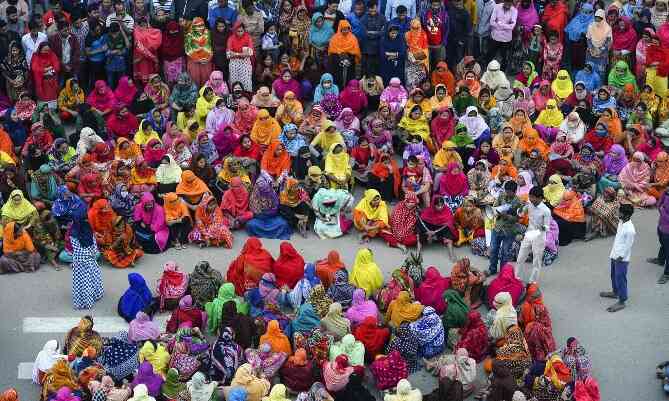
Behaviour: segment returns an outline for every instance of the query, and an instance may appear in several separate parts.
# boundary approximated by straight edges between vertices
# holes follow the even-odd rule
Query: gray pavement
[[[599,239],[588,243],[578,242],[561,249],[558,261],[543,272],[541,286],[552,318],[554,335],[560,347],[571,336],[577,337],[592,355],[594,377],[599,381],[603,401],[652,401],[666,399],[655,375],[655,364],[669,359],[669,312],[668,303],[669,285],[661,286],[655,284],[662,268],[645,263],[646,257],[655,255],[657,249],[656,228],[657,210],[637,211],[633,219],[638,232],[629,272],[630,299],[625,310],[612,315],[604,310],[610,301],[598,297],[599,290],[610,290],[608,257],[612,239]],[[18,389],[22,400],[35,401],[39,399],[38,388],[29,381],[16,379],[19,363],[32,362],[45,342],[52,338],[61,340],[65,333],[24,333],[24,319],[28,317],[77,317],[86,314],[71,309],[71,273],[68,269],[58,272],[46,265],[35,273],[0,276],[0,302],[3,309],[0,321],[0,390],[13,385]],[[145,256],[134,269],[120,270],[104,265],[105,297],[89,312],[94,316],[115,317],[118,298],[127,287],[127,274],[134,271],[142,274],[153,289],[165,262],[173,259],[188,273],[198,260],[207,260],[224,274],[230,262],[238,253],[246,238],[245,233],[235,233],[233,250],[189,248],[181,251],[171,250],[163,254]],[[350,269],[359,245],[352,234],[336,240],[318,240],[312,233],[307,240],[295,235],[292,242],[308,262],[323,258],[329,250],[336,249],[341,253],[344,263]],[[376,239],[369,245],[386,277],[405,259],[399,250],[387,247]],[[436,265],[444,275],[450,272],[451,266],[442,247],[428,247],[423,254],[424,266]],[[473,266],[481,269],[487,267],[487,260],[473,256],[468,249],[457,249],[457,255],[471,257]],[[433,379],[420,375],[414,380],[425,392],[435,385]],[[262,240],[276,258],[280,241]]]

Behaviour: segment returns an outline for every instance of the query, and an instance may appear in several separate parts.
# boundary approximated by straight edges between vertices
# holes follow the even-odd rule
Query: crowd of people
[[[410,255],[386,283],[370,249],[360,248],[350,269],[343,264],[336,250],[314,263],[306,262],[289,242],[283,242],[276,260],[255,237],[248,238],[241,253],[231,262],[225,275],[202,260],[189,275],[173,262],[167,262],[155,287],[151,289],[140,273],[128,273],[129,287],[118,300],[118,314],[129,322],[128,330],[107,338],[95,331],[94,318],[85,315],[63,340],[49,340],[37,355],[33,370],[33,382],[41,387],[41,400],[70,401],[171,401],[290,401],[374,401],[379,395],[387,401],[460,401],[472,395],[487,401],[588,401],[600,399],[598,383],[592,375],[590,355],[576,338],[569,338],[561,348],[553,337],[551,317],[537,282],[527,284],[515,277],[513,264],[506,263],[497,277],[484,287],[483,274],[472,267],[468,258],[457,260],[449,276],[443,276],[434,265],[424,269],[418,255]],[[439,380],[434,392],[425,395],[410,382],[411,374],[425,368]],[[16,389],[9,389],[0,395],[2,401],[19,400]],[[163,328],[152,317],[162,311],[171,315]],[[488,378],[482,383],[476,372],[482,368]]]
[[[241,0],[104,0],[100,2],[7,0],[0,5],[0,134],[1,273],[34,272],[43,264],[72,266],[73,308],[90,309],[104,294],[100,261],[121,269],[134,266],[146,255],[192,246],[230,248],[239,229],[251,237],[227,273],[226,283],[206,265],[199,265],[189,279],[171,263],[158,290],[160,310],[175,309],[170,334],[157,332],[151,322],[153,295],[140,275],[129,275],[131,288],[119,304],[119,313],[152,336],[133,339],[133,323],[128,336],[101,340],[86,318],[63,345],[71,364],[58,356],[58,344],[49,343],[43,352],[44,399],[126,399],[131,391],[113,384],[135,373],[134,401],[159,397],[174,399],[186,390],[192,400],[218,396],[216,383],[233,385],[226,398],[258,400],[269,390],[269,378],[283,377],[267,399],[282,400],[284,389],[303,391],[303,400],[364,396],[362,367],[367,361],[379,385],[398,390],[390,399],[405,400],[421,397],[389,367],[403,363],[409,373],[426,363],[438,374],[446,392],[459,380],[465,393],[471,389],[464,366],[490,355],[491,386],[480,396],[510,401],[517,387],[540,400],[553,400],[570,390],[577,401],[597,399],[595,380],[574,370],[588,358],[575,340],[558,354],[537,286],[542,272],[571,242],[615,235],[611,259],[612,290],[599,295],[618,300],[608,311],[622,310],[628,297],[626,273],[635,232],[630,219],[634,208],[659,207],[660,254],[650,261],[665,267],[657,283],[669,282],[669,154],[669,7],[665,0],[637,2],[501,0]],[[409,247],[441,246],[462,275],[447,281],[436,268],[417,275],[399,268],[385,286],[368,249],[362,248],[349,275],[335,254],[311,268],[287,241],[275,262],[257,238],[288,239],[295,234],[322,238],[353,236],[362,244],[378,240],[407,252]],[[465,247],[489,260],[488,268],[475,272],[453,249]],[[491,296],[490,275],[517,290]],[[486,301],[496,313],[485,325],[474,309]],[[325,384],[306,389],[295,375],[307,374]],[[453,340],[473,332],[481,336],[458,348]],[[220,338],[210,350],[203,336],[204,329]],[[524,305],[517,320],[513,307]]]

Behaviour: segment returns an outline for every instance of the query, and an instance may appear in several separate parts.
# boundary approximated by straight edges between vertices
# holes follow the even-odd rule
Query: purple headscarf
[[[327,115],[329,119],[334,121],[340,114],[343,108],[339,99],[338,95],[331,93],[327,93],[320,102],[320,106],[322,107],[324,111]]]
[[[140,384],[144,384],[147,388],[149,393],[152,397],[156,397],[160,394],[160,390],[163,380],[161,376],[154,373],[153,368],[150,362],[145,361],[138,367],[138,372],[135,377],[130,387],[133,388]]]
[[[167,246],[167,242],[169,238],[169,230],[166,224],[164,209],[154,201],[156,200],[150,192],[144,192],[140,199],[139,203],[134,207],[133,218],[134,222],[141,222],[150,227],[155,236],[155,240],[161,251],[165,250]],[[150,211],[146,211],[144,207],[148,202],[153,202],[155,207]]]
[[[624,148],[618,144],[614,144],[607,153],[604,158],[603,163],[605,168],[605,172],[609,174],[615,175],[619,174],[622,169],[626,166],[628,162]],[[615,156],[611,155],[615,153]]]
[[[517,9],[517,24],[523,27],[526,31],[530,31],[533,27],[535,25],[539,23],[539,18],[533,0],[531,0],[528,8],[526,9],[522,7],[522,4],[518,4]]]
[[[405,146],[403,153],[403,160],[407,160],[411,156],[415,156],[421,158],[424,162],[426,166],[431,166],[431,159],[430,154],[426,146],[421,142],[419,143],[410,143]]]
[[[278,193],[273,189],[273,181],[270,175],[263,170],[255,183],[250,197],[249,206],[250,210],[256,215],[264,213],[270,215],[277,213],[279,205]]]
[[[375,302],[367,299],[366,298],[364,289],[356,289],[353,293],[351,307],[346,312],[346,318],[353,324],[361,324],[366,317],[373,317],[378,320],[378,316],[379,312]]]
[[[131,341],[136,342],[148,340],[154,340],[158,338],[160,334],[160,330],[156,324],[150,318],[145,312],[140,311],[136,314],[136,318],[129,323],[128,338]]]

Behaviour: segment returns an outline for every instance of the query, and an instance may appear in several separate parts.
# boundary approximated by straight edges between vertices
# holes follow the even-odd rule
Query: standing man
[[[474,31],[475,39],[473,46],[473,56],[477,58],[487,54],[488,43],[490,39],[490,19],[496,3],[492,0],[477,0],[477,23]]]
[[[490,18],[490,32],[491,38],[486,59],[486,65],[496,56],[499,51],[500,54],[499,58],[502,71],[505,71],[507,58],[513,35],[513,30],[516,24],[517,18],[517,10],[512,0],[503,0],[503,2],[494,6],[492,14]]]
[[[78,77],[81,58],[80,54],[81,48],[77,39],[71,32],[70,24],[65,21],[63,21],[58,24],[58,31],[48,39],[50,47],[61,62],[62,74],[61,74],[63,81],[73,77]]]
[[[611,280],[612,288],[612,292],[600,292],[600,297],[607,298],[617,298],[619,301],[607,308],[607,312],[616,312],[626,307],[625,303],[628,298],[627,277],[627,272],[633,244],[636,232],[633,224],[631,220],[634,210],[633,206],[629,204],[622,204],[619,208],[619,220],[616,234],[610,255]]]
[[[515,238],[516,226],[519,218],[518,211],[522,207],[522,203],[516,195],[517,183],[513,181],[508,181],[504,183],[504,191],[493,204],[493,208],[495,215],[495,220],[491,238],[490,252],[489,275],[495,275],[498,271],[498,260],[501,267],[507,262],[506,258]]]
[[[25,34],[22,38],[22,45],[28,66],[32,65],[31,64],[32,56],[42,42],[47,42],[48,38],[47,38],[46,34],[40,31],[41,25],[38,20],[33,19],[28,23],[29,32]]]
[[[529,219],[528,227],[521,243],[516,265],[516,276],[523,281],[527,276],[527,282],[538,282],[542,267],[542,262],[544,253],[546,232],[550,229],[551,215],[550,211],[543,201],[543,190],[540,186],[535,186],[530,189],[529,196],[529,201],[526,205]],[[532,263],[533,269],[529,277],[523,267],[531,249],[533,257]]]
[[[446,57],[445,48],[448,42],[449,26],[449,21],[448,14],[444,8],[441,0],[431,0],[430,4],[430,8],[426,10],[422,16],[422,25],[426,32],[428,41],[429,57],[432,71],[439,61],[445,61]]]
[[[363,65],[368,67],[367,71],[374,74],[378,74],[379,58],[380,58],[379,49],[381,37],[383,36],[386,19],[379,11],[378,7],[377,0],[369,0],[367,12],[361,20],[366,32],[366,40],[360,43],[362,50]]]
[[[131,37],[133,32],[134,26],[134,21],[133,17],[126,12],[125,7],[123,0],[114,0],[114,13],[107,16],[106,23],[106,27],[109,28],[112,22],[117,22],[120,26],[121,29],[123,29],[127,36]]]
[[[455,67],[463,58],[468,48],[472,29],[472,23],[470,14],[465,8],[462,0],[453,0],[448,2],[449,32],[447,46],[447,62],[451,71],[455,71]]]

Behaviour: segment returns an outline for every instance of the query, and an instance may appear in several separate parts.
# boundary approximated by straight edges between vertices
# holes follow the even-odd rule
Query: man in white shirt
[[[630,219],[634,211],[633,206],[628,204],[622,204],[619,209],[619,220],[616,234],[610,255],[612,292],[600,292],[600,297],[609,298],[617,298],[618,302],[608,307],[606,311],[615,312],[625,308],[625,303],[628,298],[627,279],[627,271],[636,232],[633,224]]]
[[[46,34],[40,31],[41,25],[39,21],[35,20],[31,20],[28,25],[29,27],[29,32],[24,35],[21,40],[23,49],[25,54],[26,60],[29,67],[31,64],[32,56],[42,42],[46,42],[48,38],[47,38]]]
[[[117,22],[127,35],[132,35],[134,27],[134,19],[126,12],[125,7],[123,0],[116,0],[113,7],[115,12],[107,16],[106,21],[106,27],[109,28],[112,22]]]
[[[516,276],[522,280],[527,279],[527,282],[538,282],[541,271],[545,245],[546,232],[550,229],[551,213],[547,206],[543,202],[543,189],[538,186],[533,186],[529,192],[529,201],[526,206],[529,219],[528,227],[521,243],[516,265]],[[531,273],[528,276],[525,262],[529,254],[530,248],[533,256],[532,262],[533,268]]]

